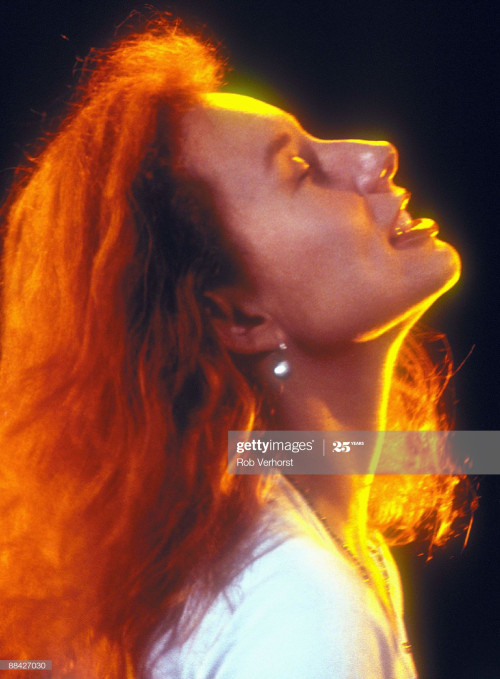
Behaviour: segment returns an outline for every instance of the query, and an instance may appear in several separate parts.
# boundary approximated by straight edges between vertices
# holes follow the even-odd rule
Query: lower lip
[[[430,241],[438,235],[439,229],[436,223],[429,218],[413,220],[411,228],[403,232],[397,233],[391,236],[390,241],[391,245],[397,249],[403,249],[416,247]]]

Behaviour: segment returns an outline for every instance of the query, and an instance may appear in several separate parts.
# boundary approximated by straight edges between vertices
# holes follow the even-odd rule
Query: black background
[[[499,151],[497,145],[499,12],[494,1],[480,0],[475,2],[409,1],[392,2],[340,1],[281,2],[250,0],[181,0],[175,4],[156,3],[157,7],[209,26],[213,37],[222,41],[234,69],[231,86],[295,112],[308,131],[327,138],[390,139],[400,150],[399,184],[412,189],[411,213],[436,218],[443,238],[455,244],[464,257],[462,281],[427,316],[428,324],[447,333],[458,365],[474,349],[454,380],[457,394],[456,429],[499,430],[500,410],[498,335],[498,277],[500,245],[498,210]],[[500,483],[497,477],[483,478],[480,489],[482,500],[467,549],[448,548],[427,564],[407,548],[398,554],[405,582],[409,626],[422,679],[492,679],[500,676],[500,584],[497,575],[500,553]],[[23,149],[45,130],[45,118],[58,112],[72,82],[74,62],[92,47],[105,44],[130,11],[143,6],[126,0],[4,0],[0,22],[3,78],[0,135],[0,181],[2,189],[9,184],[14,166],[23,160]]]

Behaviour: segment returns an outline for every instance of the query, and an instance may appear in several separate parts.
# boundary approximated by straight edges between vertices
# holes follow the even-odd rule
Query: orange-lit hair
[[[84,67],[84,83],[69,115],[14,190],[6,212],[2,278],[2,328],[0,376],[1,503],[0,658],[53,658],[55,676],[89,679],[136,677],[154,629],[176,630],[192,583],[198,581],[207,603],[240,565],[224,558],[249,530],[262,502],[259,477],[226,475],[227,430],[251,427],[258,407],[255,388],[244,378],[218,340],[203,309],[202,290],[233,275],[230,258],[221,245],[217,212],[207,187],[185,175],[177,160],[180,118],[204,93],[219,88],[222,68],[213,48],[161,17],[144,30],[90,56]],[[440,482],[441,494],[431,489],[413,522],[397,534],[412,534],[418,518],[439,505],[438,525],[448,525],[453,482]],[[437,426],[434,403],[429,395],[436,385],[413,369],[411,392],[429,401],[425,422]],[[393,528],[400,508],[383,504],[387,489],[373,503],[374,523]],[[408,495],[417,488],[414,476],[402,489]]]

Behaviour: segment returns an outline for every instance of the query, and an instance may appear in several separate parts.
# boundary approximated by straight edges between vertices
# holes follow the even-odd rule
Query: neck
[[[279,425],[284,429],[337,430],[364,430],[368,431],[381,430],[385,424],[387,409],[387,395],[392,376],[396,353],[400,343],[388,342],[386,338],[379,338],[370,342],[354,343],[340,348],[335,354],[321,357],[294,351],[291,347],[288,358],[292,367],[292,375],[284,385],[278,412]]]
[[[290,378],[284,383],[277,412],[276,427],[282,430],[345,431],[383,431],[386,427],[388,396],[396,357],[405,333],[401,332],[390,337],[386,335],[367,342],[352,343],[324,356],[312,355],[294,347],[289,347],[287,355],[292,371]],[[331,531],[358,553],[367,547],[368,502],[372,475],[358,474],[355,467],[347,466],[342,474],[298,476],[293,480],[316,511],[326,522]],[[369,453],[374,460],[378,454],[375,444]]]

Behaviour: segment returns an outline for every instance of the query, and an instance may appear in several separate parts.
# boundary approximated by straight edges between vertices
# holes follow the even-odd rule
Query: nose
[[[353,178],[356,188],[360,194],[364,194],[381,192],[390,190],[392,180],[397,170],[398,160],[397,150],[393,145],[387,142],[378,142],[352,141],[353,154],[358,156],[353,168]]]
[[[326,172],[331,171],[334,177],[346,184],[362,195],[390,191],[392,186],[392,180],[397,170],[398,164],[398,156],[396,148],[388,142],[376,142],[350,139],[341,141],[325,142],[330,146],[331,158],[327,160]]]

